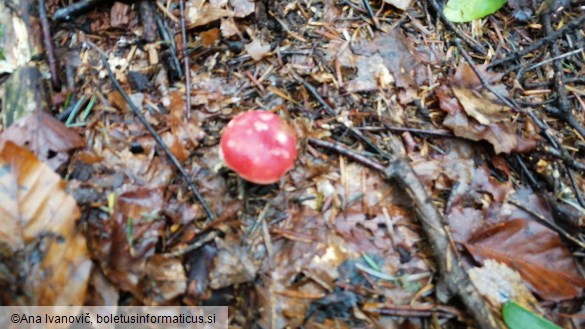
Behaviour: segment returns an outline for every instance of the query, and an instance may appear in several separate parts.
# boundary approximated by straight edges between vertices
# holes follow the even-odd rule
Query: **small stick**
[[[51,75],[51,79],[54,88],[58,88],[60,85],[57,72],[57,65],[54,46],[52,37],[50,29],[50,25],[47,14],[45,0],[38,0],[39,16],[41,22],[43,37],[44,44],[48,60],[49,68]]]
[[[404,149],[395,136],[391,135],[391,149],[400,156],[392,158],[387,168],[342,146],[309,138],[309,143],[336,151],[382,173],[386,179],[396,181],[413,203],[416,215],[421,223],[426,236],[432,247],[434,259],[438,266],[438,270],[449,292],[456,295],[461,299],[467,310],[473,317],[481,329],[499,329],[504,328],[504,324],[494,316],[486,302],[474,286],[458,258],[457,253],[450,241],[446,230],[443,225],[444,219],[432,202],[423,185],[410,164],[408,159],[404,157]]]
[[[523,49],[508,55],[508,57],[503,58],[490,64],[489,64],[488,68],[491,68],[502,65],[510,61],[516,60],[534,51],[539,49],[548,44],[549,44],[562,35],[568,33],[581,27],[585,24],[585,14],[572,20],[560,29],[548,34],[537,41],[527,47]]]
[[[190,119],[191,113],[191,89],[190,72],[190,68],[189,57],[187,49],[188,46],[186,29],[185,12],[185,4],[184,0],[180,0],[180,15],[182,39],[183,49],[182,49],[184,64],[184,68],[186,91],[186,117]]]
[[[66,7],[57,9],[53,15],[53,20],[56,22],[62,21],[66,21],[71,19],[75,16],[95,6],[104,1],[105,0],[81,0]]]
[[[296,79],[304,85],[309,92],[323,107],[329,115],[333,116],[337,116],[333,108],[327,103],[325,101],[317,91],[315,87],[302,78],[296,74]],[[367,138],[357,129],[353,127],[346,127],[353,135],[377,152],[382,156],[387,158],[391,157],[385,151],[381,149],[375,144]]]
[[[461,39],[465,41],[473,50],[483,56],[487,56],[487,51],[480,45],[474,40],[459,30],[451,21],[446,18],[436,0],[429,0],[430,3],[435,12],[441,20],[445,26],[449,29],[454,33]]]
[[[363,0],[363,2],[364,6],[374,25],[376,29],[380,30],[380,28],[379,23],[373,10],[369,2],[369,0]]]
[[[181,175],[185,180],[189,188],[203,208],[209,220],[213,220],[217,217],[210,208],[205,200],[200,193],[184,167],[182,166],[180,162],[173,154],[163,141],[161,137],[151,125],[137,107],[124,90],[116,78],[105,56],[102,56],[102,62],[108,73],[109,77],[117,91],[121,94],[135,115],[139,120],[147,129],[154,138],[157,143],[163,150],[168,157],[178,170]]]

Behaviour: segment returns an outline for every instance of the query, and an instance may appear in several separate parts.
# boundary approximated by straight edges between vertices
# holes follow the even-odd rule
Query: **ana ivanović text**
[[[11,323],[27,323],[40,324],[44,323],[51,324],[80,324],[84,323],[93,325],[94,323],[101,324],[105,323],[116,324],[192,324],[205,323],[212,324],[216,323],[216,318],[215,314],[206,316],[186,314],[170,315],[130,314],[132,315],[122,314],[107,314],[107,315],[86,313],[78,315],[53,315],[45,314],[44,317],[40,315],[28,315],[24,314],[12,314],[11,319]]]

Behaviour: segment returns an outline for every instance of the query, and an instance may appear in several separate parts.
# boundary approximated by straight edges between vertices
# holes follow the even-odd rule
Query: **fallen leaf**
[[[122,290],[129,291],[138,299],[144,300],[148,292],[143,290],[150,285],[139,284],[148,275],[146,271],[149,258],[154,255],[156,245],[166,224],[159,216],[163,205],[161,189],[137,189],[139,190],[124,193],[117,197],[116,203],[111,216],[107,220],[97,219],[88,223],[89,229],[88,243],[95,259],[100,265],[105,275]]]
[[[27,150],[10,141],[5,141],[0,151],[0,237],[0,257],[4,274],[0,279],[0,299],[3,305],[81,305],[84,301],[91,267],[84,236],[76,227],[76,221],[80,214],[74,199],[64,191],[65,184],[59,176]]]
[[[222,18],[229,17],[233,16],[235,14],[230,10],[213,6],[205,0],[191,0],[186,3],[186,17],[188,28],[193,28],[205,25]]]
[[[514,219],[490,226],[476,233],[464,244],[476,260],[481,262],[487,259],[492,259],[505,264],[514,270],[518,271],[529,287],[533,291],[543,299],[557,302],[581,296],[585,287],[585,280],[579,272],[570,251],[565,247],[558,235],[549,229],[531,220],[525,219]]]
[[[111,8],[110,19],[110,23],[112,27],[121,27],[127,25],[129,22],[129,14],[130,6],[124,3],[115,1]]]
[[[450,80],[452,85],[460,88],[477,89],[483,88],[481,81],[471,66],[467,62],[462,62],[457,68],[456,72]],[[500,73],[492,73],[487,71],[488,64],[483,64],[481,65],[476,65],[475,67],[480,74],[487,82],[492,83],[496,81],[500,80],[503,75]]]
[[[496,153],[526,152],[534,149],[537,145],[538,136],[530,134],[526,137],[519,136],[515,132],[515,126],[509,121],[496,122],[484,125],[469,118],[455,97],[450,96],[450,91],[444,86],[436,89],[435,91],[440,102],[440,108],[444,111],[448,113],[443,122],[445,126],[451,129],[456,136],[476,141],[485,140],[492,144]]]
[[[381,33],[376,35],[373,40],[358,41],[352,49],[355,54],[364,56],[371,57],[377,54],[383,59],[383,63],[395,79],[397,87],[401,88],[414,87],[419,82],[426,79],[426,70],[422,64],[418,54],[405,36],[395,28],[391,33]]]
[[[377,54],[369,57],[365,56],[357,56],[357,65],[358,73],[356,78],[348,82],[346,88],[348,92],[369,91],[375,90],[379,88],[383,88],[394,82],[394,78],[389,72],[389,71],[383,63],[382,57]]]
[[[234,9],[234,16],[237,17],[241,17],[239,18],[245,17],[255,12],[255,2],[252,0],[230,0],[230,4]]]
[[[0,149],[7,141],[11,141],[20,146],[25,146],[35,154],[38,159],[46,163],[53,169],[57,169],[68,160],[69,156],[67,152],[73,149],[84,146],[84,141],[79,135],[59,121],[43,111],[36,111],[15,122],[6,130],[0,136]]]
[[[452,87],[454,94],[457,98],[467,114],[477,120],[480,124],[485,125],[501,122],[510,122],[510,118],[512,114],[512,109],[506,106],[498,104],[490,99],[486,95],[482,95],[478,92],[470,89],[456,87]]]
[[[505,265],[490,259],[488,259],[484,262],[483,267],[476,267],[469,270],[469,276],[471,280],[480,293],[489,301],[494,308],[500,308],[505,303],[511,300],[523,305],[530,307],[537,305],[537,300],[527,288],[518,272]]]
[[[394,6],[395,7],[402,10],[407,10],[411,6],[414,1],[412,0],[384,0],[384,2]]]
[[[260,60],[270,52],[270,45],[264,43],[258,39],[254,39],[253,41],[245,46],[245,48],[247,52],[255,61],[259,61]]]

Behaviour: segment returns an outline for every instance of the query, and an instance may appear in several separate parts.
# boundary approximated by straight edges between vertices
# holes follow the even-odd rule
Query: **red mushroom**
[[[254,110],[245,112],[238,115],[229,122],[220,140],[220,149],[225,164],[246,180],[258,184],[269,184],[277,182],[288,170],[292,168],[297,155],[296,146],[297,138],[292,128],[282,119],[277,115],[271,112]]]

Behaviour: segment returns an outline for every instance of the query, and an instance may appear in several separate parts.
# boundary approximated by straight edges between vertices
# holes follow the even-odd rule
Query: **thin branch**
[[[533,43],[529,46],[519,51],[510,54],[506,57],[494,62],[489,64],[488,68],[491,68],[502,65],[510,61],[516,60],[534,51],[539,49],[552,42],[556,39],[565,34],[582,27],[585,22],[585,14],[572,20],[560,29],[546,35],[541,38],[536,42]]]
[[[201,194],[200,193],[184,167],[183,167],[178,159],[177,159],[166,145],[160,136],[136,106],[129,96],[124,90],[116,78],[108,62],[106,57],[102,55],[102,62],[108,73],[109,77],[117,91],[121,94],[135,115],[139,120],[147,129],[154,138],[157,143],[163,150],[167,156],[178,170],[181,175],[185,180],[189,188],[203,208],[209,220],[214,220],[216,217]]]
[[[58,78],[57,69],[57,63],[56,59],[54,46],[52,37],[50,29],[50,25],[47,14],[45,0],[38,0],[39,16],[42,27],[43,39],[48,61],[49,69],[51,73],[51,79],[54,88],[58,88],[60,86],[60,82]]]
[[[487,52],[483,46],[479,45],[477,41],[474,40],[459,30],[451,21],[447,19],[443,13],[442,8],[438,4],[436,0],[429,0],[430,3],[433,9],[444,25],[450,30],[459,38],[465,41],[467,45],[473,49],[474,51],[483,56],[487,56]]]
[[[336,117],[337,115],[334,109],[323,99],[314,86],[299,76],[295,75],[296,79],[303,84],[303,85],[309,92],[321,105],[326,111],[330,115]],[[353,127],[346,127],[355,137],[363,142],[377,152],[382,156],[388,159],[391,157],[388,153],[381,149],[374,143],[364,136],[362,132],[357,129]]]
[[[309,138],[309,143],[335,151],[378,171],[384,175],[386,179],[396,181],[410,198],[414,204],[415,213],[421,222],[424,232],[432,247],[433,255],[438,266],[439,272],[446,285],[449,292],[459,297],[475,320],[480,328],[485,329],[505,328],[502,322],[495,317],[487,303],[479,293],[464,270],[457,253],[450,242],[447,232],[443,226],[444,220],[442,216],[436,208],[409,162],[403,155],[405,151],[395,136],[391,136],[391,149],[400,156],[392,158],[388,167],[384,167],[378,163],[337,144]]]
[[[53,15],[53,20],[56,22],[69,20],[81,13],[86,11],[102,2],[106,0],[81,0],[66,7],[60,8],[55,11]]]
[[[180,0],[180,13],[181,29],[183,45],[182,49],[184,65],[184,69],[186,90],[186,117],[190,119],[191,113],[191,92],[190,69],[189,57],[187,49],[188,46],[186,29],[185,12],[185,5],[184,0]]]

